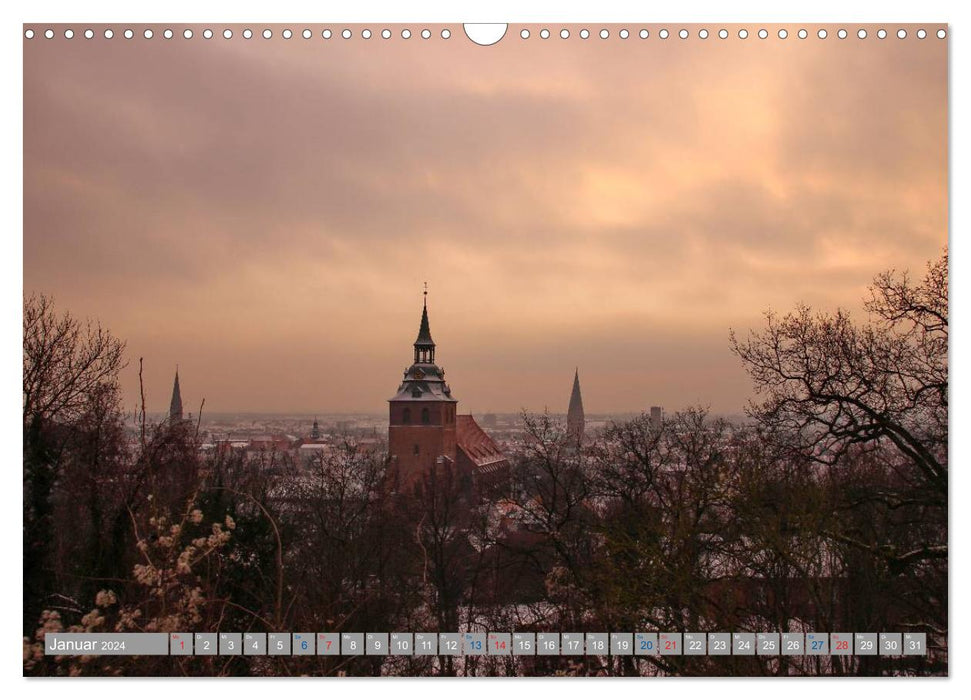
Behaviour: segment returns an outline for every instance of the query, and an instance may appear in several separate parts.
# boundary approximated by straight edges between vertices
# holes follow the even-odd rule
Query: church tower
[[[183,408],[179,380],[178,369],[177,367],[175,376],[173,390],[170,404],[169,415],[170,422],[175,423],[183,420]]]
[[[435,344],[430,334],[426,291],[418,336],[414,344],[413,364],[406,370],[396,395],[389,400],[389,451],[392,469],[397,470],[402,487],[414,484],[421,475],[437,465],[454,464],[456,457],[456,417],[457,403],[444,379],[444,371],[435,364]]]
[[[579,443],[583,441],[585,426],[585,420],[577,367],[576,371],[569,403],[567,418],[567,433],[570,440]]]

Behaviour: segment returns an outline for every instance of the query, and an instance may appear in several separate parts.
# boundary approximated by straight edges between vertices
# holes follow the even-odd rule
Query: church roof
[[[423,379],[415,379],[415,370],[425,368],[439,370],[435,365],[413,365],[405,374],[405,378],[395,395],[389,401],[424,401],[453,402],[457,403],[457,399],[452,397],[450,387],[437,375],[429,373],[425,374]]]
[[[451,389],[445,381],[445,371],[434,363],[435,344],[430,335],[427,304],[424,303],[418,336],[415,342],[415,362],[404,373],[403,379],[395,395],[388,401],[419,401],[458,402],[451,394]]]
[[[569,403],[568,414],[568,421],[570,418],[583,420],[584,414],[577,368]]]
[[[485,468],[506,460],[505,456],[493,440],[475,421],[472,415],[456,415],[456,444],[475,466],[479,468]]]
[[[424,347],[434,347],[435,344],[431,337],[430,332],[427,308],[427,303],[424,303],[419,333],[414,345]]]
[[[180,389],[178,370],[176,370],[169,412],[170,417],[181,419],[183,414],[183,408]]]

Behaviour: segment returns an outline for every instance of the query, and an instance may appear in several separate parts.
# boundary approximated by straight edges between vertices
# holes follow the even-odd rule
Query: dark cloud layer
[[[887,267],[919,269],[947,241],[947,49],[944,40],[901,40],[553,41],[507,39],[489,49],[454,40],[325,41],[315,40],[26,41],[24,290],[48,293],[77,314],[99,318],[147,361],[151,407],[164,408],[174,365],[179,362],[189,403],[204,395],[213,410],[382,410],[408,358],[417,323],[421,282],[429,280],[433,331],[458,396],[472,410],[564,409],[573,367],[580,365],[588,411],[619,411],[702,402],[720,411],[738,411],[749,393],[746,378],[727,348],[727,329],[757,325],[763,308],[787,309],[798,302],[855,308],[872,274]],[[129,370],[124,386],[132,403],[138,378]]]

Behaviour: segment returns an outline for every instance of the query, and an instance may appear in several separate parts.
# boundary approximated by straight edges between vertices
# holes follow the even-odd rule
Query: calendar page
[[[178,676],[665,677],[948,676],[948,555],[948,25],[943,23],[739,23],[29,23],[23,24],[23,675],[28,676]]]

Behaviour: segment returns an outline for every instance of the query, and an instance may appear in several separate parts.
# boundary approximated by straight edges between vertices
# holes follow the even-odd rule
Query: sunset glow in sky
[[[207,411],[383,412],[411,358],[427,280],[431,331],[461,411],[565,410],[577,366],[587,414],[706,405],[719,412],[740,412],[751,393],[748,378],[729,349],[728,334],[760,325],[762,310],[787,311],[800,302],[857,312],[871,277],[887,267],[921,272],[947,242],[947,43],[931,34],[925,40],[851,36],[780,40],[770,25],[768,39],[659,39],[654,26],[649,39],[576,39],[520,39],[517,25],[494,47],[477,47],[455,30],[451,39],[333,39],[273,38],[234,39],[184,40],[174,24],[175,38],[31,40],[24,45],[24,291],[53,295],[60,308],[98,320],[127,342],[130,364],[122,376],[127,406],[136,405],[138,357],[144,357],[149,411],[166,409],[177,363],[187,412],[205,397]]]

